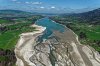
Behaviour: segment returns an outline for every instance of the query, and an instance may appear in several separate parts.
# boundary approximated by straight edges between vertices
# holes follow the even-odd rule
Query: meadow
[[[68,28],[70,28],[79,36],[79,41],[80,39],[81,44],[90,45],[91,46],[96,50],[100,52],[100,25],[94,25],[86,23],[73,22],[72,24],[66,25],[70,27]],[[81,33],[84,33],[85,34],[85,38],[84,35],[83,38],[80,38],[82,36]]]

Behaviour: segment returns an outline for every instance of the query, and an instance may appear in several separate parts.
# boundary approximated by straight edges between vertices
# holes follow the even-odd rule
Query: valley
[[[73,31],[68,28],[58,24],[52,23],[53,21],[47,18],[42,18],[44,19],[39,20],[34,24],[38,25],[40,25],[36,27],[38,31],[31,33],[25,33],[21,34],[20,38],[17,45],[16,44],[15,52],[17,59],[17,65],[20,66],[99,66],[100,64],[100,57],[99,53],[92,48],[92,47],[85,45],[83,45],[79,42],[78,37]],[[51,22],[53,28],[49,28],[50,24]],[[48,30],[50,33],[50,31],[53,33],[48,35]],[[64,31],[58,31],[63,28],[64,28]],[[38,40],[40,39],[45,39],[42,41]],[[44,29],[46,25],[46,29],[44,31]],[[62,28],[57,27],[55,26],[59,26]],[[47,21],[46,22],[46,23],[43,22]],[[49,26],[48,24],[49,22]],[[41,26],[43,27],[40,27]],[[55,27],[57,28],[54,28]],[[57,29],[58,28],[60,29]]]
[[[0,0],[0,66],[100,66],[100,0]]]
[[[95,17],[96,20],[91,20],[89,19],[93,17],[90,17],[85,20],[85,15],[81,14],[81,16],[77,16],[77,14],[73,15],[60,15],[52,16],[34,15],[29,13],[25,14],[27,12],[18,11],[14,11],[13,14],[14,16],[12,17],[11,18],[12,14],[8,14],[10,15],[8,17],[7,12],[2,14],[0,18],[0,66],[100,66],[100,28],[98,16]],[[9,11],[8,13],[12,13],[13,9],[11,12]],[[16,16],[17,13],[21,12],[19,13],[21,13]],[[90,12],[89,16],[91,14]],[[21,14],[23,14],[24,12],[24,15]],[[90,20],[91,22],[88,21]],[[94,11],[96,11],[95,9]],[[87,14],[86,12],[85,14]],[[15,15],[14,14],[15,12]],[[19,16],[20,15],[22,16]]]

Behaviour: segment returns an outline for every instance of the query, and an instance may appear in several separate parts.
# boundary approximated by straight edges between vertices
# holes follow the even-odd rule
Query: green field
[[[4,50],[9,49],[10,50],[15,48],[15,46],[19,38],[19,35],[22,33],[26,32],[30,32],[35,31],[35,27],[30,27],[30,25],[31,25],[36,21],[41,18],[43,18],[43,17],[39,15],[36,15],[28,17],[24,17],[20,18],[22,17],[18,18],[20,17],[16,18],[18,17],[14,18],[0,18],[0,25],[1,23],[0,30],[0,49],[6,49]]]
[[[9,20],[1,19],[0,20],[0,24],[5,23],[9,23],[10,21]]]
[[[80,42],[83,44],[92,46],[93,48],[100,52],[100,25],[93,25],[86,23],[81,23],[75,22],[71,24],[69,24],[70,27],[79,37]],[[80,34],[81,32],[85,33],[86,37],[85,39],[80,39]]]
[[[1,23],[0,30],[0,52],[2,53],[3,50],[4,55],[0,55],[0,62],[13,62],[13,65],[15,66],[15,62],[16,58],[13,59],[14,56],[15,58],[14,54],[10,55],[10,53],[13,53],[15,48],[16,43],[17,43],[20,36],[19,36],[21,33],[30,32],[36,31],[35,27],[31,27],[29,26],[33,24],[33,22],[34,22],[38,19],[40,18],[35,17],[37,18],[31,18],[33,17],[29,18],[18,18],[14,20],[10,19],[12,20],[2,19],[0,19],[0,25]],[[7,50],[11,51],[8,53],[7,54],[8,51]],[[13,22],[10,22],[11,21]]]
[[[4,24],[0,26],[0,49],[5,49],[3,50],[10,49],[10,50],[14,49],[17,42],[19,38],[19,35],[22,33],[26,32],[30,32],[35,31],[35,27],[30,27],[30,25],[34,24],[32,23],[41,18],[40,16],[39,16],[32,16],[34,17],[22,18],[15,18],[15,20],[9,19],[10,20],[6,19],[0,19],[0,24]],[[13,21],[14,22],[9,22],[9,21]],[[8,23],[10,24],[7,24]],[[6,26],[3,26],[4,25]]]
[[[100,40],[100,25],[91,25],[83,23],[73,23],[73,25],[71,25],[72,28],[78,35],[81,31],[82,32],[86,33],[88,39],[93,40]]]
[[[14,48],[19,37],[19,33],[20,34],[24,32],[28,32],[36,30],[34,29],[36,28],[29,27],[29,23],[21,23],[19,24],[8,26],[9,29],[15,29],[13,30],[9,30],[2,33],[1,31],[0,38],[0,48],[5,49],[13,49]],[[17,29],[16,30],[16,28],[17,28]]]

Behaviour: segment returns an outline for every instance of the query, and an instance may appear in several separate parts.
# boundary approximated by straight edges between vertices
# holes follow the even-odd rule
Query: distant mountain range
[[[74,19],[79,20],[83,22],[85,22],[98,23],[96,24],[100,23],[100,8],[90,11],[82,13],[78,13],[70,14],[66,13],[68,14],[63,14],[61,15],[60,13],[60,16],[64,16],[69,17],[70,15],[71,19],[70,17],[71,20],[74,16]],[[23,17],[35,15],[39,15],[48,16],[52,16],[59,15],[59,14],[45,13],[40,13],[32,12],[34,13],[28,12],[17,10],[0,10],[0,17]]]
[[[33,12],[29,12],[17,10],[0,10],[0,17],[25,17],[34,15],[38,15],[49,16],[54,16],[59,14],[56,13],[43,13]]]
[[[71,16],[69,17],[73,18],[77,20],[81,20],[80,21],[84,22],[97,23],[98,24],[99,23],[100,25],[100,8],[90,11],[82,13],[76,13],[78,14],[75,13],[70,15],[71,14],[67,15],[68,14],[64,15],[62,15],[67,17]]]
[[[0,10],[0,17],[22,17],[34,15],[36,13],[24,12],[26,11],[14,10]]]

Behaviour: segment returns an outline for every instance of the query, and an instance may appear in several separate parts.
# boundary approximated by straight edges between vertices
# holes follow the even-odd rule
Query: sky
[[[63,13],[78,12],[86,11],[90,10],[95,9],[100,7],[100,0],[0,0],[0,10],[5,9],[9,9],[20,10],[33,12],[48,13]]]

